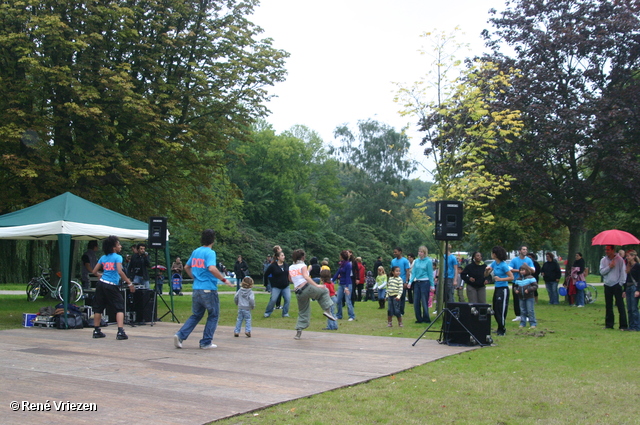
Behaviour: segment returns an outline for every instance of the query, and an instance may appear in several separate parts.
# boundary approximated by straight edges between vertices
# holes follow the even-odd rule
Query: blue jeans
[[[552,305],[558,305],[559,303],[558,285],[558,281],[554,281],[552,282],[545,282],[546,289],[548,293],[549,299],[549,304]]]
[[[534,308],[535,298],[533,297],[525,299],[519,299],[521,313],[521,317],[520,326],[526,328],[527,318],[529,319],[529,323],[531,327],[537,326],[537,323]]]
[[[627,286],[625,290],[626,294],[626,298],[628,317],[629,325],[628,323],[628,328],[633,330],[640,331],[640,314],[638,310],[638,303],[639,299],[635,297],[636,285],[631,286]]]
[[[428,303],[430,292],[430,284],[429,280],[417,280],[413,282],[412,286],[414,289],[414,297],[413,302],[414,310],[417,322],[424,323],[429,323],[431,320],[429,316],[429,312]]]
[[[241,326],[244,319],[245,322],[245,332],[250,333],[251,331],[252,320],[251,311],[243,309],[238,309],[238,313],[236,325],[234,332],[236,334],[240,334]]]
[[[186,340],[203,317],[206,310],[208,315],[203,334],[203,338],[200,341],[200,346],[206,346],[211,344],[218,323],[219,313],[219,303],[218,292],[215,290],[193,290],[192,301],[192,314],[177,333],[178,337],[182,340]]]
[[[384,301],[386,297],[386,286],[385,288],[379,289],[378,290],[378,300],[380,301]]]
[[[396,298],[397,297],[389,297],[387,305],[387,313],[388,317],[397,316],[395,317],[399,318],[402,316],[401,311],[401,300]]]
[[[352,286],[354,285],[339,285],[337,293],[337,312],[336,316],[338,319],[342,319],[342,300],[344,299],[346,303],[347,307],[348,313],[349,318],[355,319],[355,315],[353,305],[351,300]],[[345,290],[348,286],[349,296],[345,296]]]
[[[446,279],[445,280],[445,284],[444,289],[445,287],[444,298],[444,306],[446,307],[447,303],[451,302],[455,302],[454,295],[453,278],[448,278]]]
[[[333,320],[327,319],[327,329],[332,330],[337,330],[338,328],[338,322]],[[332,296],[331,299],[333,303],[331,307],[331,313],[335,315],[336,306],[337,302],[337,296]]]
[[[291,295],[290,290],[290,286],[285,287],[287,288],[282,289],[274,287],[271,288],[271,296],[265,312],[265,316],[270,316],[274,309],[277,299],[281,294],[284,299],[284,305],[282,311],[283,316],[288,314],[289,311]]]
[[[575,303],[576,306],[584,306],[585,304],[584,290],[581,290],[576,288]]]
[[[133,281],[132,283],[135,285],[141,285],[145,288],[143,289],[150,289],[150,281],[148,280],[144,280],[143,276],[134,276]]]

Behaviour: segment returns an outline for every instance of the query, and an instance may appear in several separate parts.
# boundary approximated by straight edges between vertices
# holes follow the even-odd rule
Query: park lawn
[[[602,288],[598,287],[598,302],[579,309],[563,305],[549,307],[545,290],[541,289],[536,311],[539,324],[536,331],[518,329],[518,323],[511,322],[513,315],[511,307],[505,337],[494,337],[497,344],[439,360],[390,376],[281,404],[216,422],[224,424],[273,423],[294,424],[445,423],[468,424],[638,424],[639,411],[636,401],[640,395],[640,373],[635,365],[635,353],[640,341],[640,333],[604,329],[604,304]],[[379,310],[376,302],[356,303],[356,322],[341,320],[338,332],[403,338],[398,343],[411,344],[425,330],[425,325],[413,323],[412,306],[408,304],[404,328],[386,328],[386,312]],[[294,297],[291,304],[290,318],[282,318],[279,309],[269,318],[262,317],[269,297],[259,287],[255,290],[257,307],[253,314],[253,336],[260,338],[260,328],[290,329],[293,338],[297,309]],[[28,303],[25,296],[3,295],[0,307],[0,329],[21,327],[22,312],[37,312],[39,306],[56,304],[54,300],[39,299],[36,303]],[[236,310],[231,293],[221,293],[221,326],[235,325]],[[174,297],[175,313],[182,323],[190,314],[191,296]],[[312,322],[309,331],[321,331],[326,323],[317,304],[312,306]],[[438,339],[439,333],[428,333],[425,338]],[[158,314],[163,315],[166,308],[160,303]],[[428,349],[418,341],[415,350]]]

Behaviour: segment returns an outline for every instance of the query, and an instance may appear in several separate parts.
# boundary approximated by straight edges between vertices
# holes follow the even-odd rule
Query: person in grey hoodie
[[[252,277],[245,277],[242,281],[240,289],[236,293],[233,300],[238,307],[238,313],[236,325],[234,332],[234,337],[238,337],[240,332],[243,320],[245,321],[245,333],[246,337],[251,337],[251,311],[255,306],[255,300],[252,288],[254,283]]]

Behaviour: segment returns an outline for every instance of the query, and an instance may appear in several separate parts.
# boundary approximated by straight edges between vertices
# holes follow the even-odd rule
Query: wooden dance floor
[[[3,424],[47,423],[97,424],[200,424],[392,374],[444,357],[473,349],[469,347],[451,347],[424,338],[413,348],[414,339],[352,335],[327,332],[304,332],[301,341],[293,340],[294,330],[253,328],[253,338],[233,338],[233,327],[218,326],[214,340],[219,348],[201,351],[197,346],[204,326],[199,325],[181,350],[173,347],[173,336],[181,325],[170,323],[157,323],[153,326],[126,327],[129,341],[115,341],[116,327],[105,327],[106,339],[91,339],[92,329],[72,330],[29,328],[0,331],[0,412]],[[78,407],[93,409],[92,404],[83,407],[82,403],[95,403],[95,411],[68,411]],[[18,411],[12,411],[11,402],[18,402]]]

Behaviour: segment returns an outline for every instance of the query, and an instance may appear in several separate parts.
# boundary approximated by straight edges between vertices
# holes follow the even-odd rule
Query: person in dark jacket
[[[239,255],[235,264],[234,265],[234,272],[236,280],[236,291],[240,290],[240,284],[244,277],[249,276],[249,270],[248,265],[241,255]]]
[[[486,265],[483,260],[480,252],[477,251],[472,254],[472,260],[464,269],[461,274],[461,278],[467,285],[467,295],[469,303],[486,303],[486,287],[487,283],[490,283],[490,276],[485,277],[485,273]]]
[[[361,264],[358,263],[355,256],[351,250],[349,250],[349,260],[352,266],[352,273],[351,277],[352,283],[352,290],[350,295],[353,306],[357,300],[357,288],[360,283],[360,268]]]
[[[312,257],[310,261],[309,270],[309,274],[312,280],[318,284],[320,284],[321,279],[320,276],[321,267],[318,261],[317,257]]]
[[[289,317],[289,310],[291,294],[290,295],[289,265],[285,263],[285,255],[283,251],[279,251],[276,256],[274,261],[267,268],[264,273],[264,277],[265,279],[270,276],[271,288],[271,297],[264,314],[265,318],[269,317],[272,313],[276,304],[276,301],[281,294],[284,299],[284,306],[282,310],[282,317]]]
[[[541,267],[539,263],[537,261],[537,255],[534,253],[528,253],[528,257],[532,260],[534,267],[534,271],[532,276],[535,278],[537,284],[539,282],[539,278],[541,271]],[[537,304],[539,295],[537,289],[534,290],[534,295],[535,301]]]
[[[559,280],[561,279],[562,275],[560,267],[553,253],[547,251],[546,256],[546,262],[542,265],[540,274],[543,278],[549,297],[549,305],[559,305],[558,286]]]
[[[148,268],[149,270],[150,264],[148,254],[146,251],[146,246],[143,242],[136,245],[135,255],[134,253],[129,264],[128,277],[133,281],[134,285],[142,285],[146,289],[150,288]]]

